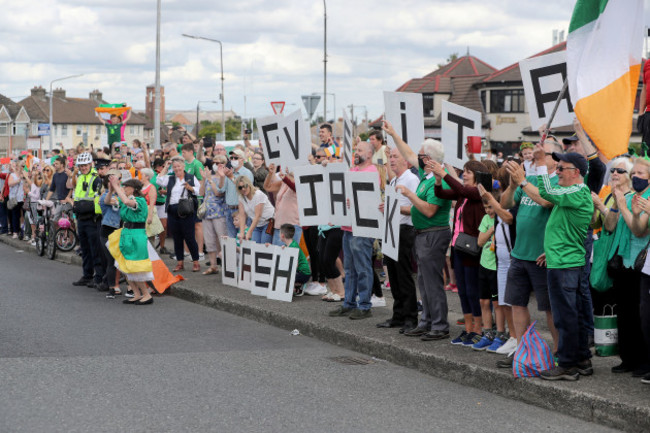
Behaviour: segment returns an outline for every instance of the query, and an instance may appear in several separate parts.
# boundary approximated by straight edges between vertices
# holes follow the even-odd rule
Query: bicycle
[[[38,214],[37,222],[35,225],[35,233],[36,249],[39,256],[43,256],[46,252],[49,260],[54,260],[56,253],[55,231],[52,220],[52,210],[55,205],[54,201],[46,200],[38,200],[37,210]]]
[[[57,222],[58,227],[55,232],[56,246],[62,251],[67,252],[73,250],[78,243],[78,237],[76,232],[73,227],[72,209],[65,209],[62,213],[61,217]]]

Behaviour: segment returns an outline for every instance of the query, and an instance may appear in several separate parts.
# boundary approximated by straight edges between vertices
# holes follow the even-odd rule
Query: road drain
[[[350,365],[367,365],[375,363],[372,359],[355,357],[345,356],[340,356],[338,357],[333,357],[327,358],[333,361],[341,364]]]

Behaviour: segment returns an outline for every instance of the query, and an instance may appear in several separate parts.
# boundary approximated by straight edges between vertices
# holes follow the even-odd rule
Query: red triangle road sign
[[[277,115],[282,113],[285,106],[285,101],[274,101],[276,102],[271,102],[271,104],[274,114]]]

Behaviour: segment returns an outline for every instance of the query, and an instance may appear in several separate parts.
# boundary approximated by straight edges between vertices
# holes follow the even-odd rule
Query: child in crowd
[[[293,240],[295,233],[295,227],[290,224],[283,224],[280,228],[280,240],[286,246],[282,247],[296,248],[299,250],[298,261],[298,265],[295,278],[294,291],[295,296],[302,296],[303,292],[303,285],[308,282],[311,276],[311,272],[309,264],[304,254],[300,248],[297,242]]]

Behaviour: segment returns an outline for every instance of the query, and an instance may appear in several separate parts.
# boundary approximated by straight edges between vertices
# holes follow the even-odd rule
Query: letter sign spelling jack
[[[354,236],[374,238],[382,238],[383,216],[379,210],[379,206],[381,199],[378,182],[378,172],[348,172],[346,175],[346,188],[350,193],[350,212],[352,216],[352,229]]]
[[[385,115],[385,119],[390,122],[396,131],[400,132],[402,138],[414,152],[418,152],[424,140],[424,120],[422,95],[418,93],[394,92],[384,92]],[[387,137],[389,147],[396,147],[392,137]]]
[[[293,169],[298,205],[298,211],[300,224],[304,226],[311,226],[323,224],[327,224],[329,220],[329,213],[327,203],[329,194],[329,190],[326,181],[326,177],[325,168],[320,165],[311,165],[307,166],[296,167]]]
[[[396,261],[398,260],[400,229],[400,200],[401,194],[398,193],[393,186],[387,185],[385,191],[384,216],[384,222],[382,244],[382,253]]]

